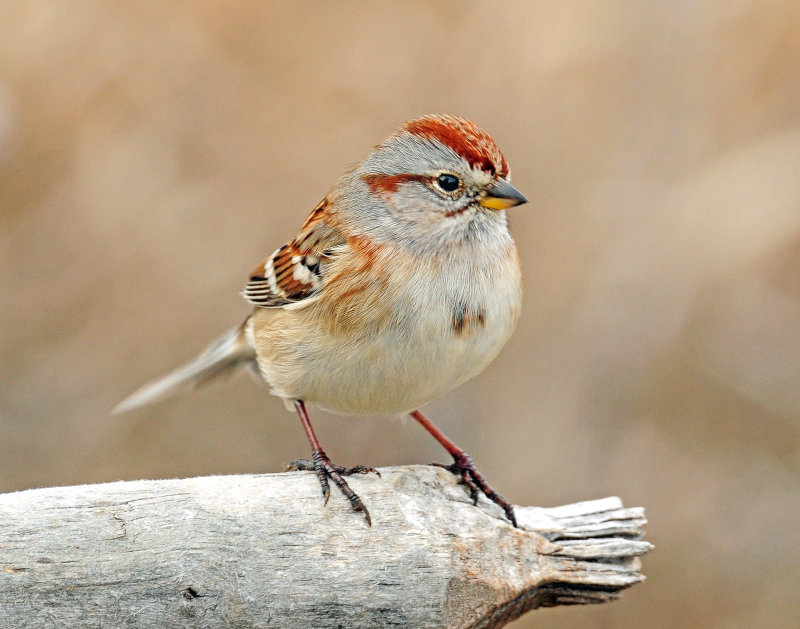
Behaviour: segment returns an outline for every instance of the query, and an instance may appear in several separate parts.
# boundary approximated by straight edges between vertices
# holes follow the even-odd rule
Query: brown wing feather
[[[333,256],[346,242],[339,232],[325,221],[328,204],[326,198],[310,214],[297,237],[274,252],[251,273],[250,279],[243,292],[243,296],[253,305],[261,307],[283,307],[312,298],[321,290],[325,282],[325,268]]]

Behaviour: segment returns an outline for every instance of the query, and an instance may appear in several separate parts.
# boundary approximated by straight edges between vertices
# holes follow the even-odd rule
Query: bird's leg
[[[330,495],[328,478],[332,479],[337,486],[349,501],[353,509],[363,513],[368,525],[371,526],[371,519],[367,509],[359,497],[348,485],[343,476],[359,473],[364,474],[374,472],[380,476],[376,469],[360,465],[348,468],[333,464],[321,447],[311,424],[304,404],[302,400],[295,400],[294,404],[312,449],[312,462],[304,459],[294,461],[287,466],[286,470],[293,470],[314,471],[318,477],[326,506]]]
[[[517,524],[513,507],[503,496],[490,487],[482,475],[475,466],[470,456],[452,441],[447,436],[419,411],[415,410],[409,414],[430,434],[443,446],[454,459],[454,464],[446,465],[436,463],[432,464],[445,469],[460,477],[462,483],[467,486],[472,500],[476,505],[480,492],[503,509],[506,516],[513,526],[517,527]]]

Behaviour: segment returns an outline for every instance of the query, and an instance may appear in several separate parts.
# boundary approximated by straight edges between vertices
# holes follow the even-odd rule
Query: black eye
[[[438,186],[443,190],[447,192],[452,192],[458,189],[461,183],[459,177],[449,174],[442,174],[438,176],[436,181]]]

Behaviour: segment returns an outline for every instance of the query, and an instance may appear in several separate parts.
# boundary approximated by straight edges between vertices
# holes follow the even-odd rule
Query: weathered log
[[[625,509],[616,497],[553,508],[516,507],[520,530],[509,525],[499,508],[482,498],[475,507],[450,473],[430,465],[380,469],[381,476],[351,476],[349,483],[370,508],[373,524],[370,528],[335,489],[326,508],[313,472],[128,482],[33,490],[0,495],[0,627],[347,627],[499,627],[528,610],[542,606],[605,602],[616,598],[621,590],[643,580],[638,558],[652,547],[642,539],[645,520],[642,508]]]

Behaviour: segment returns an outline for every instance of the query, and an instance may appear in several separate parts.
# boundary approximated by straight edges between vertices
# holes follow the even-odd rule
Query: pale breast
[[[345,260],[349,272],[326,288],[325,297],[302,309],[255,312],[253,332],[261,370],[275,394],[287,399],[302,399],[336,413],[349,414],[397,413],[414,409],[445,393],[484,370],[511,335],[519,317],[521,297],[521,278],[516,250],[512,244],[487,259],[410,260],[404,266],[390,250],[375,254],[368,268],[356,268]]]

